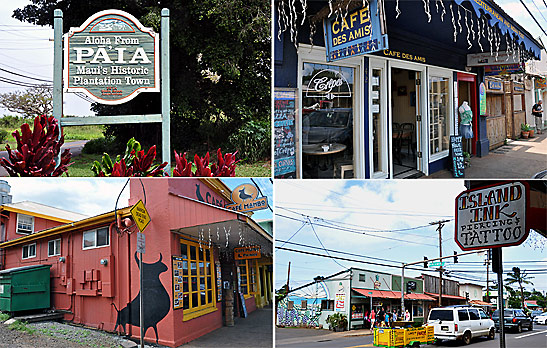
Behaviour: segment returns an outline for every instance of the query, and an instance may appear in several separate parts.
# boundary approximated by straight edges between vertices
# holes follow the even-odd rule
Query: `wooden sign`
[[[234,248],[234,259],[237,260],[254,259],[261,258],[261,251],[260,246],[250,246],[248,247],[240,247]]]
[[[231,194],[231,198],[234,204],[229,204],[225,206],[225,208],[241,212],[247,212],[256,210],[267,209],[268,207],[267,197],[258,197],[258,190],[256,186],[249,184],[242,184],[235,188]]]
[[[462,136],[450,136],[450,150],[452,161],[453,173],[453,177],[458,178],[463,178],[465,175],[464,170],[465,168],[463,151],[462,144]]]
[[[146,28],[133,16],[123,11],[115,10],[107,10],[96,13],[89,18],[79,27],[70,29],[68,33],[64,35],[64,57],[65,61],[64,80],[66,92],[80,92],[85,94],[96,102],[103,104],[120,104],[131,100],[141,92],[160,92],[159,49],[159,36],[150,28]]]

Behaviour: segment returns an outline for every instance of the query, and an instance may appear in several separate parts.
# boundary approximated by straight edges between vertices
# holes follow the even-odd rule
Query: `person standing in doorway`
[[[536,130],[537,134],[541,134],[542,132],[542,127],[543,123],[542,118],[543,111],[542,104],[542,100],[539,100],[532,108],[532,114],[535,118]]]

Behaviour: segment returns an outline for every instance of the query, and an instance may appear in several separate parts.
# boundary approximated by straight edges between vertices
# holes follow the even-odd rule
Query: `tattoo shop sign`
[[[125,12],[117,10],[105,10],[97,13],[90,17],[79,27],[70,29],[68,33],[64,35],[64,86],[66,92],[81,92],[85,94],[96,102],[104,104],[119,104],[129,101],[141,92],[160,92],[159,69],[159,35],[150,28],[146,28],[133,16]]]
[[[525,241],[529,232],[526,215],[529,204],[529,188],[526,182],[509,182],[500,184],[468,190],[463,192],[456,197],[456,207],[455,240],[462,250],[471,250],[518,245]]]

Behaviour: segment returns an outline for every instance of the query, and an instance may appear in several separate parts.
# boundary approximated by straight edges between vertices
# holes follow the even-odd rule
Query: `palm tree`
[[[535,278],[528,275],[525,270],[521,272],[520,267],[513,267],[512,272],[508,273],[507,277],[505,280],[507,285],[518,283],[520,289],[522,309],[525,309],[524,302],[524,291],[523,284],[530,285],[534,284],[529,280]]]

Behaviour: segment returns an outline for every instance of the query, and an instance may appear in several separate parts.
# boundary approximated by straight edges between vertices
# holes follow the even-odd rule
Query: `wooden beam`
[[[147,115],[127,115],[105,116],[72,117],[64,117],[60,119],[61,126],[74,126],[91,125],[114,124],[142,123],[151,123],[162,122],[162,114],[149,114]]]

